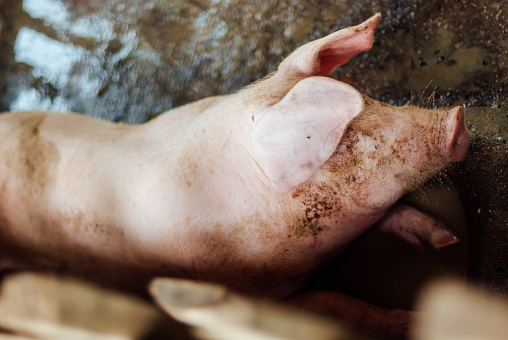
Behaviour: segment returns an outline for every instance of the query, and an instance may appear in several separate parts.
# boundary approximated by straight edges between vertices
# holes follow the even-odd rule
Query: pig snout
[[[460,161],[465,157],[469,144],[470,134],[465,125],[464,118],[464,110],[460,107],[456,107],[448,111],[448,115],[446,118],[446,135],[443,153],[448,157],[450,161]]]

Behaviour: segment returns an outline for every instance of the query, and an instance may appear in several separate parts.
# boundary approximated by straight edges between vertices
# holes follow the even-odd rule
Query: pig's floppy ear
[[[298,48],[285,59],[279,66],[279,71],[285,71],[302,73],[308,75],[320,75],[324,76],[328,75],[338,66],[344,63],[352,57],[361,52],[371,48],[375,28],[380,18],[380,14],[378,13],[360,25],[343,29],[320,39],[310,42]]]
[[[285,193],[306,180],[332,155],[340,140],[348,123],[363,110],[363,100],[361,94],[349,85],[340,82],[329,78],[319,77],[311,77],[303,80],[296,84],[292,89],[280,102],[270,107],[259,117],[255,119],[252,137],[254,157],[270,180],[277,191]]]

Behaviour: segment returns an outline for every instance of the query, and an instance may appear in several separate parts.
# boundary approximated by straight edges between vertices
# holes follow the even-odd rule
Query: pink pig
[[[71,113],[39,112],[5,113],[0,116],[0,265],[4,269],[39,269],[67,273],[122,289],[143,289],[153,276],[169,276],[222,283],[236,290],[304,306],[321,301],[324,305],[309,307],[342,315],[347,319],[363,318],[340,308],[348,298],[337,293],[323,292],[295,294],[318,267],[339,252],[352,240],[377,223],[383,229],[396,233],[417,246],[424,240],[437,248],[456,243],[458,239],[438,221],[416,209],[396,202],[400,197],[438,172],[452,161],[460,161],[465,155],[469,140],[462,109],[431,111],[410,106],[398,108],[370,99],[348,85],[328,77],[332,70],[360,52],[370,49],[379,14],[358,26],[347,28],[302,46],[287,57],[275,73],[235,94],[208,98],[169,111],[142,125],[132,126],[111,123]],[[378,313],[387,328],[403,325],[410,319],[403,311],[390,311],[395,314]]]

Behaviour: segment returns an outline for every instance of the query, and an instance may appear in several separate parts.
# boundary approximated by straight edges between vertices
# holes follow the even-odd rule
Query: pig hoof
[[[460,242],[460,238],[446,230],[439,230],[434,232],[430,241],[430,244],[436,249],[440,249],[457,243]]]
[[[199,283],[192,281],[167,278],[156,278],[150,283],[149,291],[154,298],[164,309],[181,308],[192,308],[208,306],[216,304],[224,300],[227,294],[226,288],[217,285],[205,283]]]
[[[379,223],[381,230],[393,233],[420,249],[425,249],[424,244],[429,244],[436,249],[440,249],[460,242],[460,238],[447,228],[441,220],[418,209],[405,204],[399,203],[392,208]]]

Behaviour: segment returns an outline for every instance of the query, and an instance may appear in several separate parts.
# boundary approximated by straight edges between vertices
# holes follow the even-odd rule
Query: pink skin
[[[43,112],[5,113],[0,116],[0,267],[15,269],[41,269],[67,273],[121,289],[144,290],[150,279],[156,276],[169,276],[217,282],[246,293],[277,299],[289,298],[288,302],[318,310],[295,295],[315,269],[332,257],[352,240],[379,221],[382,229],[395,233],[419,247],[423,240],[438,248],[457,242],[457,238],[435,219],[413,208],[396,204],[400,197],[438,172],[449,163],[464,158],[470,136],[464,125],[462,108],[432,111],[409,107],[397,108],[363,96],[350,86],[327,77],[332,70],[356,54],[370,48],[379,14],[358,26],[348,28],[302,46],[285,59],[275,74],[233,95],[209,98],[172,110],[143,125],[127,126],[96,120],[79,115]],[[406,322],[411,316],[398,312],[378,314],[372,332],[383,333],[383,325]],[[328,295],[327,306],[341,314],[344,298],[335,293]],[[395,320],[382,319],[383,315],[396,315]],[[363,317],[371,312],[352,313]]]

